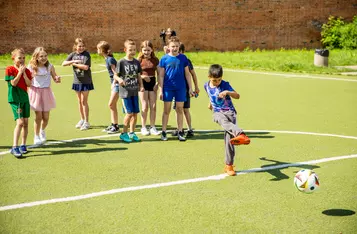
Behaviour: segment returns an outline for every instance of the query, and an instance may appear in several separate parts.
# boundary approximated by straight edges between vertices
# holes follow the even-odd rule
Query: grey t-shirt
[[[125,98],[133,96],[138,96],[139,87],[138,76],[142,71],[142,69],[139,61],[134,58],[132,61],[128,60],[124,58],[123,58],[118,61],[116,68],[116,71],[117,75],[125,81],[126,85],[123,87],[124,86],[119,86],[119,95],[121,98]]]
[[[86,51],[85,51],[80,54],[73,52],[67,56],[66,61],[76,60],[80,60],[82,61],[81,64],[84,64],[89,66],[89,69],[87,70],[83,70],[73,66],[74,76],[73,84],[90,84],[92,83],[92,79],[90,67],[91,65],[91,59],[90,54]]]

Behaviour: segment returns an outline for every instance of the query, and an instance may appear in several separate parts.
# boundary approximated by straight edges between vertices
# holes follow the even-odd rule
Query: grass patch
[[[186,54],[191,60],[195,66],[209,66],[216,63],[220,64],[225,68],[230,68],[248,70],[286,72],[323,74],[339,74],[342,72],[352,71],[349,69],[338,69],[334,66],[357,65],[357,52],[354,50],[334,50],[330,51],[329,62],[329,67],[318,67],[314,66],[314,50],[308,50],[304,49],[298,50],[284,50],[286,49],[268,51],[264,50],[258,50],[254,51],[248,49],[238,52],[187,52]],[[50,54],[49,57],[50,62],[55,65],[60,65],[64,61],[68,54]],[[11,57],[9,53],[4,55],[0,55],[0,66],[5,67],[11,64]],[[103,57],[91,52],[92,64],[104,64]],[[114,58],[119,59],[126,55],[123,53],[114,53]],[[31,55],[27,55],[26,58],[27,63],[31,60]],[[160,58],[164,55],[161,51],[156,54]]]

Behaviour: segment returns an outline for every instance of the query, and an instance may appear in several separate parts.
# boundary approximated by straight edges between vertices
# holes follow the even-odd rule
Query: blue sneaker
[[[130,133],[129,136],[132,141],[139,142],[140,140],[136,134],[134,133]]]
[[[28,152],[27,149],[26,145],[21,145],[19,148],[19,149],[22,154],[26,154]]]
[[[127,143],[131,143],[132,141],[133,140],[129,137],[128,133],[121,133],[120,138],[122,140]]]
[[[11,150],[11,154],[12,154],[17,158],[21,158],[22,156],[22,154],[19,147],[13,147]]]

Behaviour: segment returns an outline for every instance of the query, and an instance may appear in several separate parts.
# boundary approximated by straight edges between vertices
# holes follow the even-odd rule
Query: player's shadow
[[[29,150],[29,153],[22,158],[33,157],[43,156],[62,155],[67,154],[90,153],[95,153],[111,151],[125,150],[128,148],[123,146],[122,142],[118,139],[90,139],[74,141],[68,142],[70,141],[48,141],[47,145],[42,145]],[[118,143],[118,146],[108,147],[108,144],[115,144]],[[87,145],[94,145],[96,148],[88,148]]]
[[[220,131],[194,131],[194,137],[190,138],[187,139],[189,140],[201,140],[220,139],[224,140],[224,132],[219,130]],[[276,136],[270,135],[270,132],[255,132],[253,133],[246,133],[246,134],[249,138],[253,138],[270,139],[275,137]]]
[[[322,214],[329,216],[350,216],[355,214],[356,212],[352,210],[340,209],[328,209],[330,210],[326,210],[322,211]]]
[[[296,163],[292,163],[281,161],[279,161],[271,159],[267,159],[266,157],[263,157],[259,159],[265,161],[269,162],[273,162],[274,163],[263,165],[260,167],[265,170],[261,172],[267,172],[273,176],[275,178],[270,179],[270,181],[278,181],[286,179],[289,179],[290,177],[282,172],[281,169],[284,169],[290,167],[296,167],[304,169],[308,169],[312,170],[316,168],[320,168],[319,166],[306,164]]]

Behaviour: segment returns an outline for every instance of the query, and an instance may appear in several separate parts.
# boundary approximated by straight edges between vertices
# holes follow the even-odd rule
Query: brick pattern
[[[169,1],[135,0],[108,0],[104,1],[92,0],[63,0],[57,1],[39,0],[35,1],[24,0],[20,1],[0,1],[0,27],[1,54],[10,52],[14,47],[22,47],[30,54],[36,46],[44,46],[52,53],[70,53],[75,37],[83,37],[86,41],[87,47],[90,52],[95,52],[96,44],[101,40],[107,40],[112,46],[115,52],[122,51],[124,39],[131,38],[139,43],[144,40],[150,39],[157,48],[161,49],[162,45],[159,35],[161,29],[170,27],[174,29],[185,44],[188,51],[213,50],[219,51],[236,50],[241,50],[249,46],[253,49],[306,48],[320,48],[320,35],[321,25],[326,22],[329,15],[341,16],[350,21],[357,10],[357,0],[239,0],[235,1],[223,0],[191,0]]]

